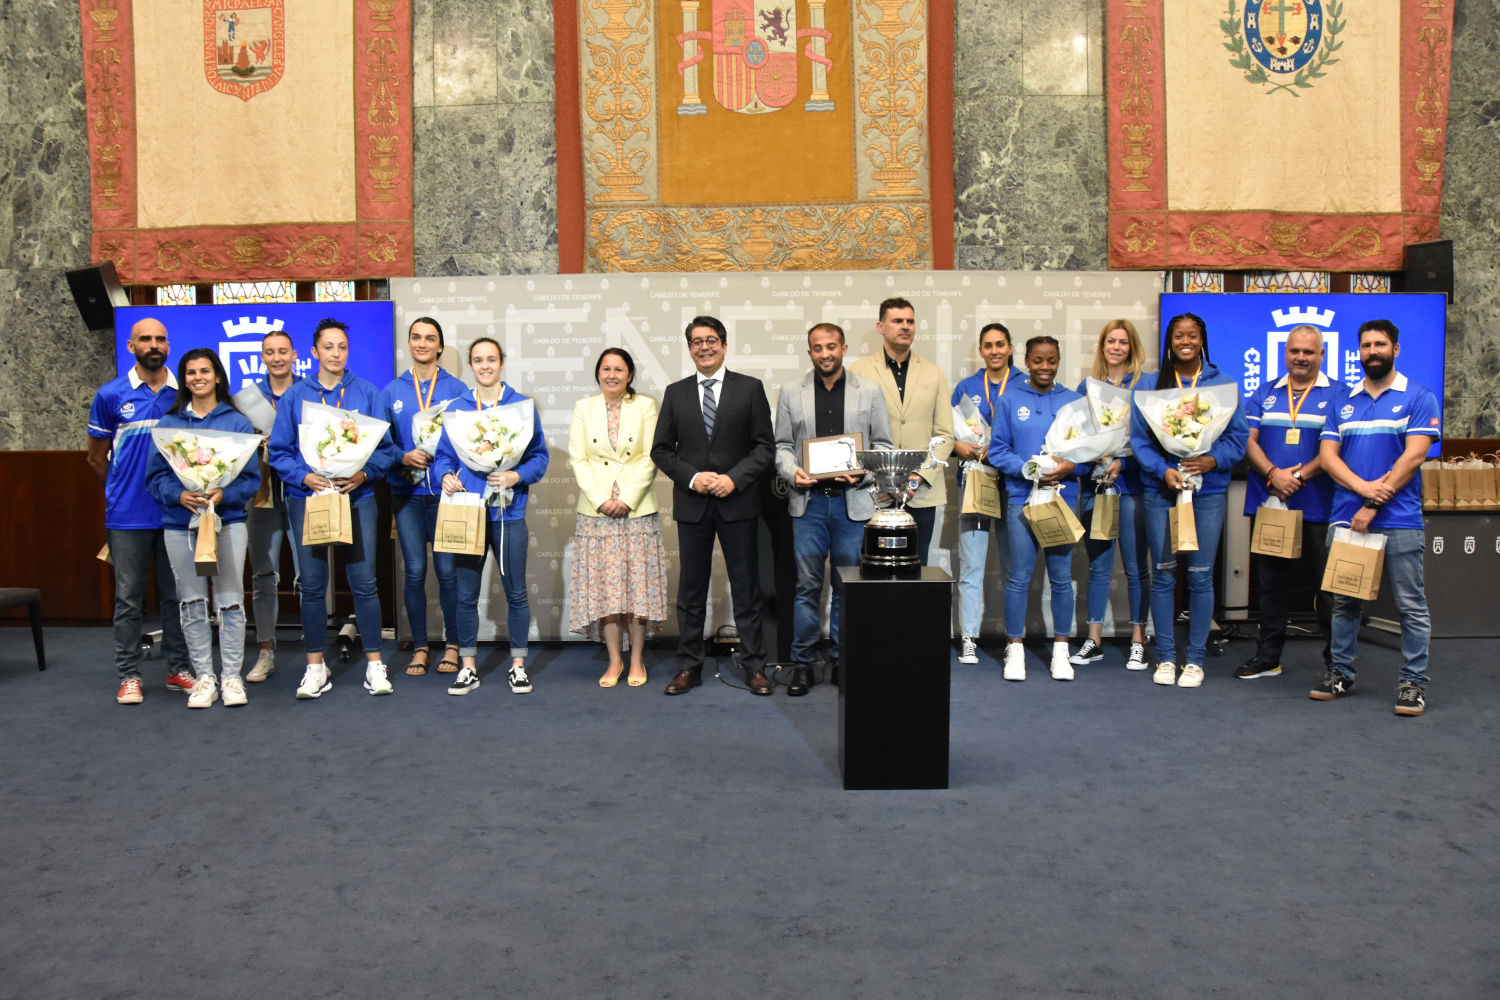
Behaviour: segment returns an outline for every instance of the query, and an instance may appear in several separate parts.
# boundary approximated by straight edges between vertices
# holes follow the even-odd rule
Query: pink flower
[[[213,452],[207,448],[200,447],[194,452],[192,461],[196,464],[203,465],[210,463],[213,459]]]

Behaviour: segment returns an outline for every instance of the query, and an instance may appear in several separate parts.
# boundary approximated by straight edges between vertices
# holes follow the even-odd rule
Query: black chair
[[[0,588],[0,611],[23,606],[28,608],[38,662],[39,671],[46,670],[42,625],[41,602],[41,591],[30,588]]]

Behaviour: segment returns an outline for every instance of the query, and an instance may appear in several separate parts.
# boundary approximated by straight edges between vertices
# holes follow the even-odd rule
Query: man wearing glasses
[[[758,481],[768,471],[775,450],[769,405],[760,380],[726,369],[727,331],[717,318],[699,315],[688,324],[685,334],[697,372],[670,385],[665,391],[651,453],[654,462],[674,483],[674,515],[679,533],[680,576],[676,608],[679,628],[678,672],[665,689],[667,695],[680,695],[699,685],[705,652],[704,629],[714,540],[717,535],[727,569],[743,667],[750,692],[770,696],[773,687],[764,674],[765,652],[761,623],[757,559],[757,536],[760,505]]]

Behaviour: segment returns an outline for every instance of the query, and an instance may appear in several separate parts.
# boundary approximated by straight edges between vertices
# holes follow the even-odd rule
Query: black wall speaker
[[[120,282],[113,262],[107,261],[87,267],[66,272],[68,284],[86,327],[90,330],[101,330],[112,329],[114,325],[114,311],[116,307],[129,305],[128,296]]]
[[[1451,239],[1407,245],[1403,291],[1410,293],[1444,293],[1450,305],[1453,301],[1454,291],[1453,246]]]

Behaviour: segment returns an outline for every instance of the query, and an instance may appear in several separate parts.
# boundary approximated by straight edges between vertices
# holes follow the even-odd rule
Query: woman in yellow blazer
[[[612,347],[602,351],[594,372],[602,393],[579,401],[574,407],[569,436],[569,459],[579,490],[570,590],[570,629],[605,642],[610,660],[599,686],[615,687],[624,671],[621,647],[621,629],[629,632],[631,656],[628,684],[637,688],[648,680],[642,658],[648,633],[654,634],[666,618],[666,558],[653,486],[657,470],[649,455],[659,413],[655,400],[633,392],[634,364],[628,351]]]

